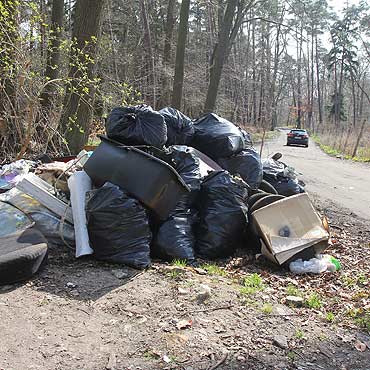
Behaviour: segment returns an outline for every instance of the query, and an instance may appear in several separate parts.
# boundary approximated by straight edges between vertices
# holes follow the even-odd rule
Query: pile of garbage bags
[[[76,158],[65,160],[51,160],[46,163],[25,161],[0,168],[0,186],[7,192],[0,197],[0,214],[6,215],[6,223],[9,233],[18,231],[20,226],[37,228],[51,243],[75,245],[76,257],[91,254],[99,260],[123,264],[142,269],[150,265],[152,257],[167,260],[179,259],[191,262],[197,258],[212,259],[230,256],[240,247],[255,252],[260,251],[261,245],[251,222],[251,208],[258,209],[257,200],[267,194],[261,188],[267,181],[273,193],[287,196],[300,193],[304,190],[298,182],[295,172],[276,158],[269,158],[263,161],[253,145],[249,134],[231,122],[211,112],[194,121],[174,108],[167,107],[157,112],[147,105],[127,106],[112,109],[106,123],[106,136],[102,137],[101,144],[92,152],[81,152]],[[276,195],[265,199],[260,207],[285,197]]]

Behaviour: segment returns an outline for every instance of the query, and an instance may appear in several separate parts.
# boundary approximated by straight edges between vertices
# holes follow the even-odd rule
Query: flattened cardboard
[[[307,194],[305,193],[283,199],[254,211],[252,216],[262,239],[262,252],[267,258],[280,265],[287,261],[299,252],[316,245],[320,251],[324,249],[329,238],[329,234],[322,225],[322,221],[311,203]],[[284,237],[279,235],[279,231],[284,230],[289,230],[289,237]]]

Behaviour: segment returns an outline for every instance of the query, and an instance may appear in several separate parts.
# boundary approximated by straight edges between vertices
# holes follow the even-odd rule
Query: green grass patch
[[[261,309],[263,313],[268,315],[272,313],[273,309],[273,305],[269,303],[265,303],[262,308],[263,309]]]
[[[305,303],[306,307],[307,307],[311,309],[318,309],[322,307],[323,305],[321,298],[317,293],[312,293],[306,298]]]
[[[187,262],[188,261],[179,259],[175,259],[172,261],[172,265],[174,266],[181,267],[185,267],[187,266]]]
[[[332,312],[327,312],[326,315],[326,320],[329,322],[334,322],[335,318],[335,314]]]
[[[304,332],[302,330],[298,329],[297,329],[295,333],[295,337],[298,339],[303,339],[304,337]]]
[[[227,274],[225,270],[219,266],[215,264],[206,264],[199,266],[206,271],[211,275],[226,276]]]
[[[292,284],[289,284],[286,288],[286,293],[288,296],[292,296],[303,297],[303,292],[298,289],[297,287]]]
[[[259,291],[263,291],[265,288],[262,278],[259,274],[255,273],[246,276],[243,280],[243,285],[241,289],[240,288],[240,293],[244,295],[249,295],[254,294]]]

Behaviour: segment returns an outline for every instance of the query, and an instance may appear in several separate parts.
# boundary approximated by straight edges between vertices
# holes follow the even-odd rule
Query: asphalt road
[[[280,151],[283,155],[281,161],[296,168],[296,170],[302,174],[301,178],[306,184],[306,190],[317,194],[321,197],[328,199],[350,210],[354,213],[363,218],[370,220],[370,165],[367,163],[358,163],[329,156],[326,154],[310,139],[309,148],[294,146],[286,146],[286,130],[281,130],[280,136],[276,139],[265,143],[262,155],[263,158]]]

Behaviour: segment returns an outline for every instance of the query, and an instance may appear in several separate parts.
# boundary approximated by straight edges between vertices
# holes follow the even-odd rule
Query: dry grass
[[[358,136],[360,127],[348,134],[345,130],[336,130],[330,129],[326,132],[313,136],[313,138],[320,146],[323,151],[330,155],[340,156],[346,159],[351,159],[355,161],[366,162],[370,162],[370,127],[366,127],[359,144],[356,156],[352,157]]]

